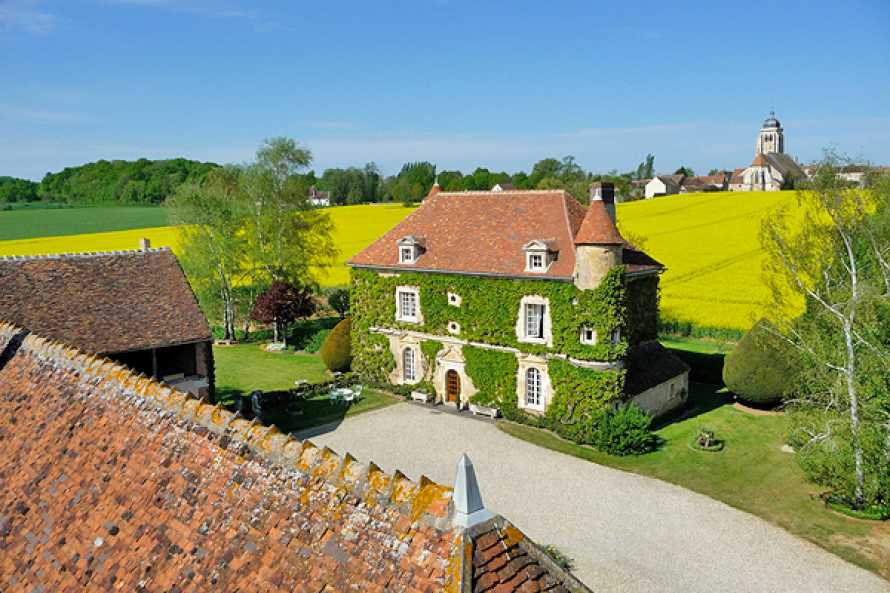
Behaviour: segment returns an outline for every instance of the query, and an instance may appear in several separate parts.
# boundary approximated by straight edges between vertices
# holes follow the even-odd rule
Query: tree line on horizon
[[[567,189],[580,201],[585,201],[589,184],[594,181],[612,181],[621,195],[630,195],[633,180],[651,178],[654,174],[654,156],[649,154],[634,171],[598,173],[586,171],[573,156],[543,159],[534,164],[530,172],[520,171],[513,173],[478,167],[470,174],[456,170],[439,170],[435,164],[427,161],[406,162],[396,174],[386,177],[373,161],[361,167],[330,168],[317,175],[313,170],[297,174],[303,185],[330,193],[331,203],[337,205],[383,202],[412,203],[424,198],[437,178],[442,191],[490,190],[495,184],[510,183],[517,189]],[[0,203],[43,201],[76,205],[161,205],[184,184],[203,181],[210,171],[221,165],[178,158],[165,160],[102,160],[68,168],[56,173],[47,173],[40,182],[10,177],[0,177]]]

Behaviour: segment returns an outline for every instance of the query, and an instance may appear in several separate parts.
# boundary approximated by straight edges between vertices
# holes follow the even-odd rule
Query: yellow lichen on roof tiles
[[[434,482],[425,476],[421,476],[419,488],[412,502],[411,517],[412,521],[416,521],[426,512],[430,510],[440,511],[444,501],[447,510],[447,503],[450,499],[451,489]],[[432,514],[442,514],[440,512]]]
[[[381,469],[372,461],[372,462],[368,464],[368,486],[375,492],[379,494],[384,494],[389,488],[391,480],[390,476],[386,472]]]
[[[418,486],[400,471],[396,469],[392,481],[392,490],[391,499],[399,503],[406,502],[413,500],[418,490]]]
[[[521,541],[525,539],[525,534],[511,524],[508,523],[503,530],[503,540],[508,549],[509,548],[517,544]]]
[[[222,427],[229,423],[233,415],[220,404],[218,404],[214,407],[209,419],[215,427]]]
[[[309,468],[314,464],[320,453],[320,450],[311,441],[306,440],[303,444],[297,464],[299,468],[305,471],[310,469]]]
[[[324,447],[319,457],[319,462],[313,469],[312,474],[316,477],[324,478],[333,477],[337,468],[341,462],[340,456],[334,451],[328,447]]]

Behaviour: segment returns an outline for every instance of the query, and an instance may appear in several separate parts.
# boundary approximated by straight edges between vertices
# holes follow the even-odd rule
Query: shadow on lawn
[[[734,400],[732,393],[720,386],[710,384],[689,382],[689,394],[686,405],[653,422],[652,429],[657,430],[673,423],[682,421],[696,417],[728,404],[732,404]]]
[[[261,420],[264,425],[275,425],[280,431],[287,433],[304,431],[300,438],[307,438],[335,430],[346,416],[350,407],[342,403],[332,403],[327,396],[323,395],[304,399],[300,398],[291,406],[284,404],[289,398],[282,398],[282,405],[271,405],[263,411]],[[236,389],[225,388],[216,390],[216,400],[232,411],[239,411],[244,418],[251,419],[255,417],[251,405],[250,395]]]

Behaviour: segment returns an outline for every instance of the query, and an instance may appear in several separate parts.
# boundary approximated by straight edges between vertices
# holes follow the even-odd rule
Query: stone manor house
[[[614,402],[631,400],[656,416],[685,402],[689,369],[657,343],[658,283],[663,266],[625,240],[616,227],[613,185],[594,182],[587,208],[564,190],[506,190],[490,192],[440,192],[437,183],[421,206],[394,228],[348,262],[352,269],[354,370],[390,383],[434,391],[434,401],[462,408],[478,402],[498,408],[510,404],[529,414],[544,414],[555,398],[600,397],[598,385],[610,385]],[[590,388],[577,388],[568,377],[576,376]],[[504,366],[493,369],[493,355],[500,354]],[[505,388],[512,393],[485,393]]]

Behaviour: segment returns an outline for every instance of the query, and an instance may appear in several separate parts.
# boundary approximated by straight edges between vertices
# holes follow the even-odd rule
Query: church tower
[[[755,154],[784,153],[784,139],[783,130],[779,121],[777,120],[773,111],[771,111],[768,118],[764,122],[762,128],[759,133],[756,146]]]

